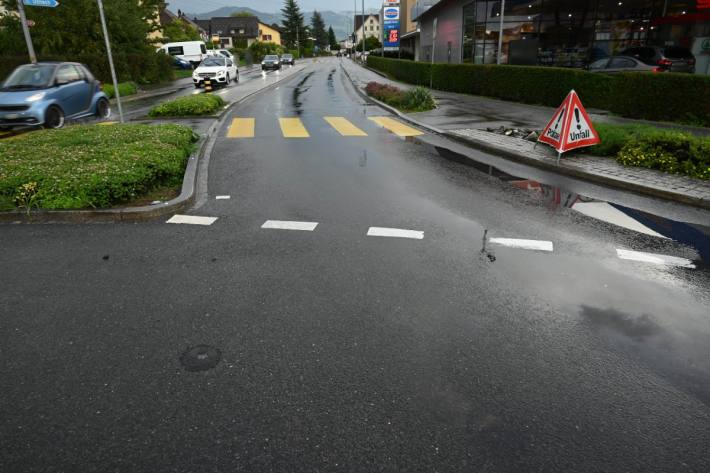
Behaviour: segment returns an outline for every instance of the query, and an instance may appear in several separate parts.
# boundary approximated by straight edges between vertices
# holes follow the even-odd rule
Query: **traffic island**
[[[152,193],[181,185],[196,145],[198,138],[190,128],[173,124],[148,125],[144,124],[115,125],[74,126],[58,130],[43,130],[8,139],[0,143],[0,221],[28,220],[32,221],[63,220],[62,211],[82,211],[85,218],[87,214],[104,215],[109,220],[116,220],[116,214],[128,209],[111,209],[117,205],[129,206],[144,199]],[[76,216],[68,220],[81,221],[82,212],[64,212]]]

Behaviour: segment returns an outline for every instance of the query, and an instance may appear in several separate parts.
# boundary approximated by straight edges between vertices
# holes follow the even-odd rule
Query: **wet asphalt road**
[[[109,225],[5,225],[0,228],[0,341],[2,396],[0,403],[0,471],[433,472],[705,472],[710,471],[710,276],[692,248],[592,219],[458,162],[424,141],[400,138],[367,119],[388,114],[363,102],[347,82],[335,59],[309,66],[294,79],[237,107],[218,134],[201,203],[188,214],[219,218],[212,226],[174,225],[162,221]],[[617,259],[618,248],[684,257],[696,261],[697,269],[659,266]],[[180,363],[182,352],[201,343],[219,348],[222,357],[214,369],[190,373]],[[487,236],[553,241],[553,252],[540,252],[483,244]],[[365,236],[372,226],[424,231],[422,240]],[[254,138],[227,138],[232,116],[256,119]],[[314,232],[261,229],[265,220],[319,222]],[[277,119],[299,117],[311,137],[284,139]],[[322,117],[344,117],[368,135],[342,138]]]

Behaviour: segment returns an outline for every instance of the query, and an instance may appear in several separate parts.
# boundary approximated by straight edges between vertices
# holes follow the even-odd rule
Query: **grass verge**
[[[194,71],[191,69],[177,69],[174,71],[175,75],[175,79],[180,79],[192,77]]]
[[[138,90],[137,85],[133,82],[118,83],[118,89],[121,97],[124,97],[137,94]],[[103,90],[110,100],[115,97],[115,87],[111,84],[103,84]]]
[[[710,180],[710,137],[699,137],[689,133],[645,125],[620,125],[601,123],[595,123],[595,127],[600,136],[601,144],[590,148],[588,152],[595,155],[613,157],[620,163],[624,165],[658,170],[673,174],[682,174],[701,179]]]
[[[180,98],[166,102],[155,107],[150,110],[149,116],[154,117],[202,116],[215,114],[225,103],[220,96],[209,94],[200,94]]]
[[[58,130],[45,130],[30,133],[0,142],[0,210],[66,209],[107,208],[139,198],[157,188],[177,185],[182,182],[186,164],[197,138],[189,127],[167,124],[152,126],[148,125],[76,126]]]
[[[394,86],[374,82],[370,82],[366,87],[367,94],[372,97],[396,108],[405,113],[430,111],[435,108],[435,102],[429,90],[422,87],[414,87],[406,92]]]

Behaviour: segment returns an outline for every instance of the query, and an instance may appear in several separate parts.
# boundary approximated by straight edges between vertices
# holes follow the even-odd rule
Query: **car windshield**
[[[292,59],[293,57],[292,55],[288,54],[282,56],[282,59]]]
[[[202,62],[201,66],[208,67],[213,67],[224,66],[225,64],[225,58],[212,57],[206,59]]]
[[[267,55],[265,58],[265,60],[270,61],[274,61],[279,59],[278,56],[274,55]]]
[[[53,76],[56,66],[45,64],[33,64],[31,65],[24,65],[17,68],[6,80],[3,84],[2,90],[29,90],[42,88],[46,88],[49,84]]]

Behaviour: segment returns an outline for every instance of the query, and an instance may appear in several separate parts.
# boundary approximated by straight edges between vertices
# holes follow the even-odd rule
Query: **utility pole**
[[[354,0],[354,20],[353,41],[353,45],[352,50],[353,60],[355,59],[355,55],[357,48],[357,0]]]
[[[365,15],[364,0],[362,0],[362,18],[363,38],[362,55],[361,60],[364,64],[365,56],[365,45],[366,41],[365,26]]]
[[[299,30],[299,26],[297,23],[296,28],[296,39],[297,51],[297,55],[299,59],[301,58],[300,53],[300,47]]]
[[[102,0],[97,0],[98,4],[100,17],[107,50],[108,57],[114,88],[119,114],[120,123],[124,123],[124,119],[120,95],[116,73],[114,65],[108,32],[104,13],[103,2]]]
[[[32,41],[30,33],[24,8],[23,0],[18,0],[17,2],[19,14],[26,43],[31,63],[36,64],[37,60]]]
[[[497,60],[497,64],[499,65],[501,64],[502,56],[503,32],[504,14],[505,4],[505,0],[502,0],[501,5],[500,17],[499,30],[498,49]]]

